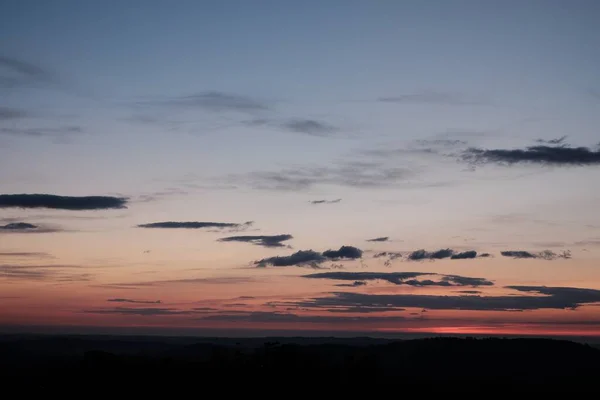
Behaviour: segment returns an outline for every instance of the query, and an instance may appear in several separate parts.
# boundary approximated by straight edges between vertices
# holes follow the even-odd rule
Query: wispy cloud
[[[50,233],[63,232],[64,230],[60,227],[45,225],[36,225],[28,223],[22,222],[15,222],[4,225],[0,225],[0,234],[17,233]]]
[[[26,117],[29,114],[23,110],[7,107],[0,106],[0,121],[3,121],[19,119]]]
[[[340,197],[339,199],[329,200],[322,199],[320,200],[314,200],[310,201],[310,203],[315,205],[322,204],[333,204],[341,202],[342,200]]]
[[[83,128],[79,126],[63,126],[65,127],[51,128],[19,128],[9,127],[0,128],[0,134],[5,135],[19,137],[45,137],[64,138],[71,135],[81,133],[83,132]]]
[[[269,109],[269,105],[265,102],[254,98],[237,94],[214,91],[208,91],[190,95],[176,97],[152,103],[158,104],[201,109],[213,112],[249,112],[264,111]]]
[[[89,285],[93,287],[111,289],[133,289],[159,286],[175,284],[192,285],[198,284],[219,285],[235,285],[249,283],[256,281],[253,277],[226,277],[198,278],[189,278],[165,280],[159,280],[140,282],[126,282],[103,284]]]
[[[325,279],[355,281],[382,280],[397,285],[424,286],[442,286],[446,287],[453,286],[492,286],[494,282],[481,278],[466,277],[455,275],[448,275],[424,272],[393,272],[389,273],[383,272],[326,272],[306,275],[302,277],[313,279]],[[422,276],[432,276],[441,277],[440,281],[426,280],[416,280],[416,278]]]
[[[238,228],[242,228],[251,226],[254,222],[250,221],[243,223],[236,223],[214,222],[205,222],[191,221],[183,222],[168,221],[164,222],[159,222],[136,225],[141,228],[162,229],[219,229]]]
[[[321,253],[311,250],[302,250],[294,253],[288,256],[278,256],[266,258],[255,262],[255,265],[263,267],[270,265],[275,267],[298,266],[307,266],[315,268],[318,268],[320,264],[326,261],[349,259],[357,259],[362,257],[362,250],[352,246],[343,246],[336,250],[328,250]]]
[[[44,252],[0,252],[0,257],[8,257],[29,258],[54,258],[51,254]]]
[[[407,104],[420,104],[443,105],[450,105],[454,106],[459,105],[485,105],[490,104],[483,99],[469,98],[468,96],[456,93],[452,93],[431,91],[424,91],[415,93],[403,94],[394,96],[380,97],[377,101],[386,103]]]
[[[283,127],[292,132],[305,134],[313,136],[328,136],[333,133],[338,129],[328,124],[316,120],[308,119],[291,119],[293,120],[286,121],[283,125]]]
[[[114,314],[127,315],[150,316],[161,316],[184,315],[188,315],[196,313],[194,310],[181,310],[173,308],[167,308],[153,307],[141,308],[119,307],[114,308],[104,309],[91,309],[83,310],[84,313],[97,314]]]
[[[92,275],[88,273],[74,273],[70,271],[82,269],[83,267],[72,265],[58,265],[50,264],[30,265],[8,264],[0,264],[0,277],[9,281],[14,280],[49,281],[56,282],[89,281]]]
[[[537,139],[536,142],[544,144],[556,145],[560,145],[563,144],[567,137],[568,136],[563,136],[559,138],[549,139]]]
[[[509,257],[517,259],[524,259],[528,258],[533,259],[537,259],[552,260],[561,258],[564,259],[568,259],[572,257],[570,251],[564,251],[560,253],[556,253],[549,250],[545,250],[537,253],[533,253],[528,251],[518,250],[510,250],[508,251],[502,251],[501,254],[502,256]]]
[[[5,88],[11,88],[42,83],[53,83],[57,78],[49,71],[43,67],[26,61],[4,55],[0,55],[0,87]]]
[[[63,196],[47,194],[0,194],[0,208],[41,208],[71,210],[91,210],[114,209],[121,209],[126,208],[127,198],[108,196]]]
[[[541,145],[528,147],[524,149],[490,149],[470,148],[463,153],[462,159],[474,165],[491,164],[498,164],[509,165],[521,163],[526,164],[535,164],[547,166],[573,166],[596,165],[600,165],[600,149],[594,149],[586,147],[570,147],[564,143],[556,146]]]
[[[136,300],[124,298],[110,298],[112,299],[107,299],[107,302],[127,303],[140,304],[160,304],[161,300],[152,301],[146,300]]]
[[[306,323],[323,324],[346,323],[359,323],[363,324],[376,323],[381,323],[393,321],[401,321],[406,319],[401,316],[375,316],[371,317],[365,316],[331,316],[309,315],[301,315],[289,313],[258,311],[257,312],[239,313],[225,313],[206,316],[201,318],[202,320],[228,322],[244,322],[267,323]]]
[[[287,241],[293,239],[293,236],[289,234],[281,234],[279,235],[259,235],[235,236],[227,237],[219,239],[219,241],[226,242],[244,242],[249,243],[260,246],[267,247],[286,247],[282,242]]]
[[[376,163],[364,163],[346,162],[334,166],[322,167],[306,167],[290,168],[275,172],[258,171],[238,176],[230,176],[229,180],[250,186],[256,189],[290,191],[297,191],[306,190],[318,185],[333,185],[360,188],[373,188],[390,186],[414,176],[414,171],[407,168],[391,167]]]
[[[367,239],[367,242],[385,242],[389,241],[389,237],[385,236],[387,237],[380,237],[369,239]]]
[[[506,287],[528,295],[485,296],[475,295],[447,296],[443,295],[395,294],[369,294],[345,292],[333,292],[330,296],[295,302],[288,302],[287,304],[309,309],[327,309],[343,307],[377,307],[392,311],[402,308],[414,308],[442,310],[506,311],[516,311],[546,309],[575,309],[584,304],[592,303],[596,304],[600,303],[600,290],[564,287],[514,286]]]

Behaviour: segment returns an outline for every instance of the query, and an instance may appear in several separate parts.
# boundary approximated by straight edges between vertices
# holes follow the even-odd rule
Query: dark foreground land
[[[297,390],[333,388],[341,393],[361,388],[388,388],[395,392],[425,394],[432,392],[468,392],[483,389],[479,394],[488,397],[496,392],[508,390],[515,394],[525,391],[600,394],[600,349],[587,345],[568,341],[544,339],[512,339],[436,338],[400,341],[360,339],[286,339],[280,338],[258,339],[200,339],[63,336],[2,336],[0,340],[0,382],[5,390],[11,386],[18,387],[20,396],[41,391],[48,393],[75,391],[87,397],[105,391],[112,391],[116,395],[130,389],[138,395],[168,391],[193,390],[193,397],[206,397],[213,389],[221,393],[278,393],[283,397],[294,397]]]

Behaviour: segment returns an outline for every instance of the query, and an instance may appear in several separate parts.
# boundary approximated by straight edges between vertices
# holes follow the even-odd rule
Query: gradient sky
[[[0,4],[0,329],[48,327],[103,329],[168,329],[172,332],[222,332],[311,331],[496,333],[600,335],[600,134],[600,4],[596,1],[337,0],[317,1],[4,0]],[[18,193],[125,198],[125,208],[108,208],[82,198],[75,211],[40,196],[9,197]],[[476,258],[411,260],[412,251],[478,251]],[[227,223],[237,226],[151,228],[140,225],[173,221]],[[293,235],[287,241],[220,241],[230,236]],[[518,258],[505,251],[526,251],[529,258]],[[44,207],[34,208],[25,200],[34,198]],[[333,255],[324,251],[352,245]]]

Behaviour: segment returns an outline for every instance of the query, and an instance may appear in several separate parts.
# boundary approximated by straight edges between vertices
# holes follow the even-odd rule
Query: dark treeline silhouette
[[[467,391],[477,388],[548,391],[553,390],[593,393],[599,390],[597,380],[600,376],[600,350],[589,345],[567,341],[547,339],[453,338],[449,337],[398,341],[357,339],[216,339],[104,338],[67,337],[4,337],[0,342],[0,370],[4,386],[19,385],[22,395],[32,391],[84,387],[105,390],[135,389],[138,394],[160,389],[196,388],[204,390],[219,388],[230,390],[236,388],[271,390],[274,386],[290,388],[297,384],[305,388],[335,387],[343,391],[362,386],[378,385],[382,387],[413,388],[420,384],[421,390]]]

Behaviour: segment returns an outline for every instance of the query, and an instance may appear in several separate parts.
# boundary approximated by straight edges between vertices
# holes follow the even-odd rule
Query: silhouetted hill
[[[598,391],[596,381],[600,376],[600,350],[591,346],[568,341],[545,339],[481,339],[437,338],[397,341],[362,338],[349,339],[299,338],[241,339],[137,338],[33,337],[4,337],[0,342],[0,369],[6,383],[20,385],[22,392],[84,386],[101,390],[132,388],[139,392],[201,386],[203,390],[222,387],[227,380],[227,389],[262,390],[273,385],[312,387],[336,387],[341,390],[364,385],[399,386],[430,385],[419,387],[434,390],[443,388],[447,392],[485,387],[539,391],[562,390],[591,393]]]

